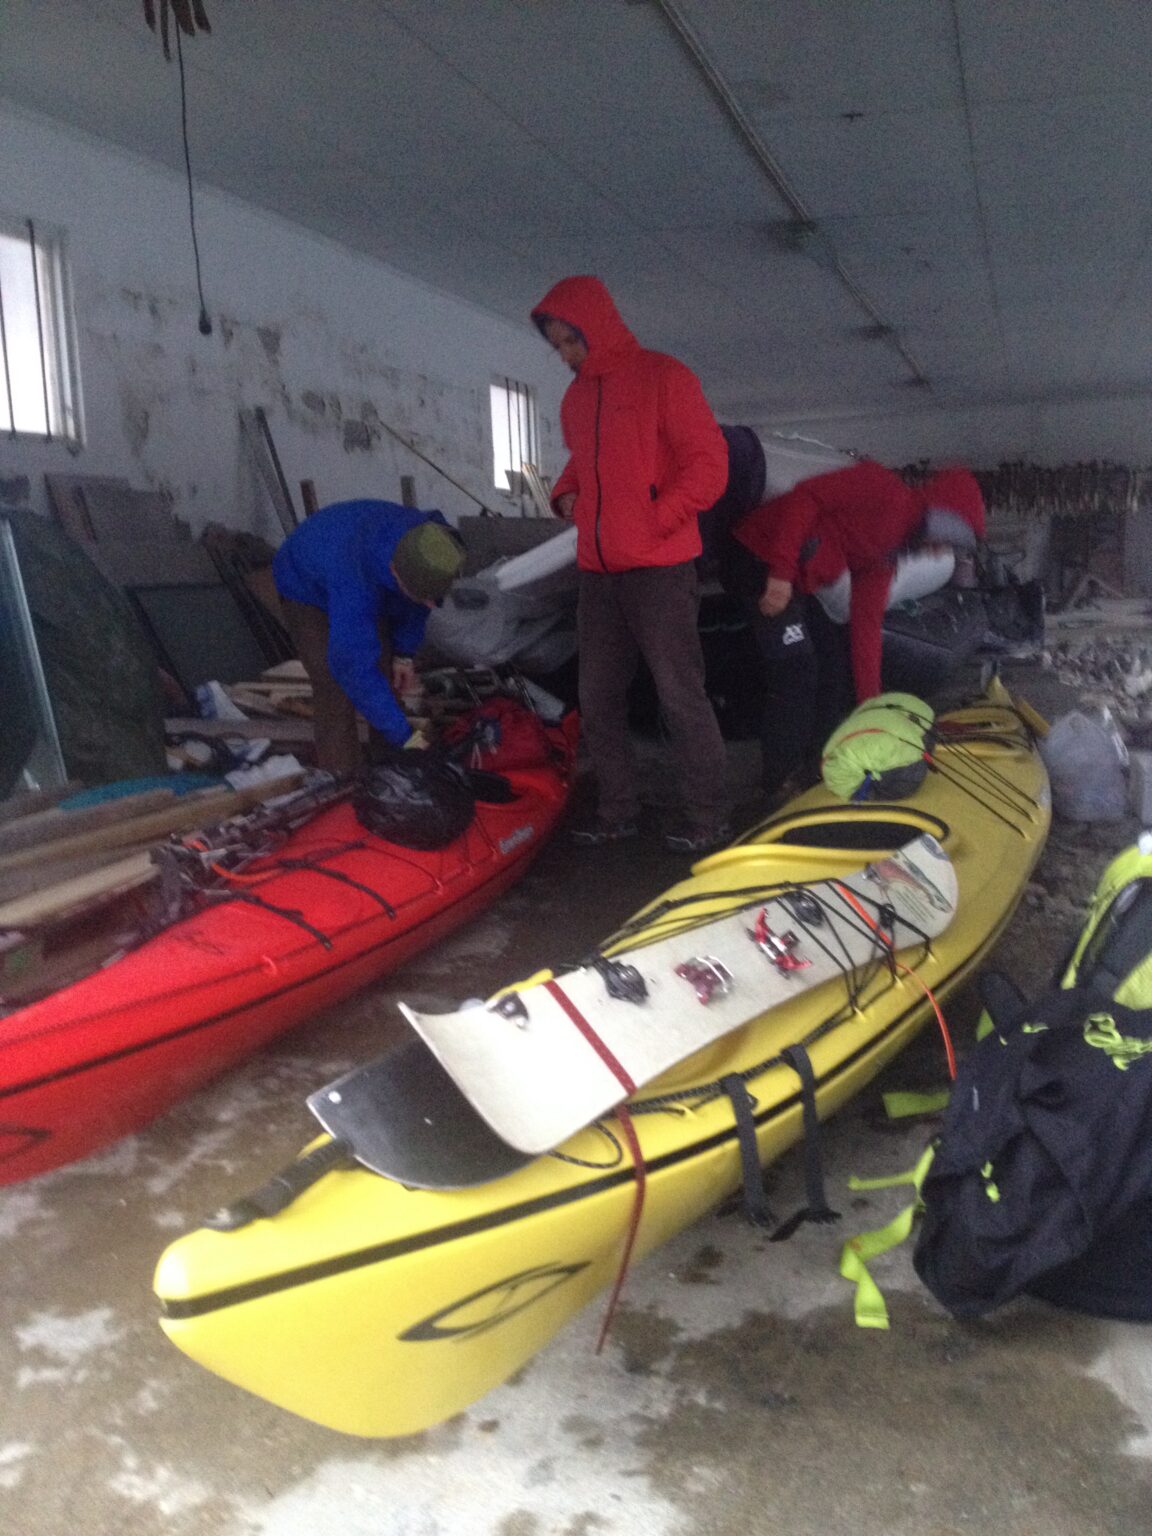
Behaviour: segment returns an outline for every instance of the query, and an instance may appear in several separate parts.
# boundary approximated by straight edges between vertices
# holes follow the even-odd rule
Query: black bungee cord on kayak
[[[203,888],[199,894],[207,900],[222,904],[229,902],[238,902],[253,906],[292,923],[307,932],[327,950],[333,949],[333,942],[324,932],[306,920],[299,910],[280,906],[261,897],[251,890],[243,889],[212,890]]]
[[[918,938],[926,954],[930,951],[929,935],[906,919],[900,918],[891,905],[865,895],[861,898],[875,908],[875,920],[837,885],[835,891],[840,903],[835,907],[805,886],[794,889],[815,904],[806,913],[795,903],[789,910],[807,938],[835,964],[845,982],[847,997],[843,1006],[800,1041],[785,1047],[775,1056],[742,1071],[677,1093],[628,1103],[629,1114],[673,1112],[688,1100],[701,1104],[726,1095],[731,1102],[741,1160],[744,1211],[750,1223],[771,1230],[771,1241],[785,1241],[805,1222],[824,1224],[840,1219],[840,1213],[831,1208],[826,1193],[816,1089],[818,1083],[807,1048],[858,1012],[861,994],[883,967],[896,983],[896,924],[901,923]],[[783,1222],[778,1222],[766,1197],[756,1138],[755,1099],[748,1089],[749,1081],[776,1066],[789,1066],[800,1078],[800,1095],[803,1117],[806,1203]],[[875,946],[873,963],[852,963],[844,938],[836,924],[828,924],[841,950],[839,955],[818,931],[832,914]]]

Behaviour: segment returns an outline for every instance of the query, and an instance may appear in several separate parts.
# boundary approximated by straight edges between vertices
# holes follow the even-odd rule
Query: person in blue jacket
[[[318,510],[288,536],[275,555],[272,571],[289,633],[312,684],[317,764],[335,773],[356,773],[362,762],[355,714],[363,714],[373,731],[394,747],[417,744],[398,698],[415,680],[413,657],[423,639],[429,610],[445,598],[464,561],[463,542],[438,511],[423,511],[380,500],[355,500],[332,504]]]

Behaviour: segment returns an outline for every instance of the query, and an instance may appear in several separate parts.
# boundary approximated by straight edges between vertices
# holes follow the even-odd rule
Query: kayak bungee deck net
[[[731,1083],[745,1085],[758,1159],[767,1165],[803,1135],[804,1092],[793,1048],[804,1046],[822,1118],[849,1100],[909,1041],[932,1010],[924,988],[943,998],[973,972],[1001,936],[1042,847],[1048,824],[1047,777],[1018,714],[1007,705],[986,703],[943,717],[939,766],[913,798],[898,804],[850,806],[812,790],[728,849],[704,860],[602,946],[599,960],[634,968],[676,1003],[678,1028],[747,992],[754,978],[720,997],[723,970],[736,974],[711,941],[729,924],[728,953],[758,965],[772,999],[627,1095],[627,1113],[609,1106],[550,1152],[511,1154],[502,1175],[452,1188],[416,1187],[340,1159],[278,1212],[227,1230],[200,1229],[171,1245],[155,1276],[165,1332],[189,1356],[229,1380],[309,1419],[353,1434],[384,1436],[410,1434],[457,1413],[524,1364],[584,1305],[613,1282],[644,1186],[633,1257],[638,1259],[715,1206],[741,1184],[741,1147]],[[787,961],[814,961],[838,887],[854,893],[860,950],[805,986]],[[909,854],[938,893],[920,892],[903,934],[891,925],[902,882],[892,874]],[[594,965],[576,973],[531,980],[492,999],[523,998],[531,1020],[534,994],[551,979],[594,997],[607,976]],[[468,1141],[480,1118],[448,1074],[438,1138],[451,1146],[455,1127],[470,1127]],[[889,890],[869,898],[868,867],[889,869]],[[710,958],[720,966],[672,976],[673,942],[678,966]],[[476,1008],[473,1028],[516,1020]],[[865,943],[870,920],[889,934]],[[788,927],[776,901],[792,898]],[[437,1176],[453,1176],[450,1151]]]
[[[552,733],[555,761],[505,772],[514,797],[507,803],[477,803],[475,818],[462,836],[438,851],[400,848],[364,828],[347,802],[321,811],[204,909],[179,920],[116,962],[0,1019],[0,1184],[20,1180],[70,1162],[142,1126],[270,1039],[374,982],[484,909],[525,872],[566,808],[574,733],[559,727]]]

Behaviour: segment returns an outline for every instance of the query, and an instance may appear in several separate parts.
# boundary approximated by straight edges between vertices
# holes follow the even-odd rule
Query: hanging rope
[[[142,0],[146,23],[154,33],[159,32],[165,59],[171,62],[171,16],[175,17],[177,28],[177,46],[179,50],[180,33],[194,38],[198,31],[211,33],[211,28],[202,0]]]

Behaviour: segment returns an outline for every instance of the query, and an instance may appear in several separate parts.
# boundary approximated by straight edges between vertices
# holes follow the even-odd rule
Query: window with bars
[[[491,384],[490,390],[494,465],[494,483],[499,490],[523,493],[522,467],[525,461],[538,466],[538,428],[535,396],[528,386],[505,378]]]
[[[68,442],[78,441],[75,361],[67,303],[67,284],[61,235],[27,220],[17,221],[0,217],[0,432]]]

